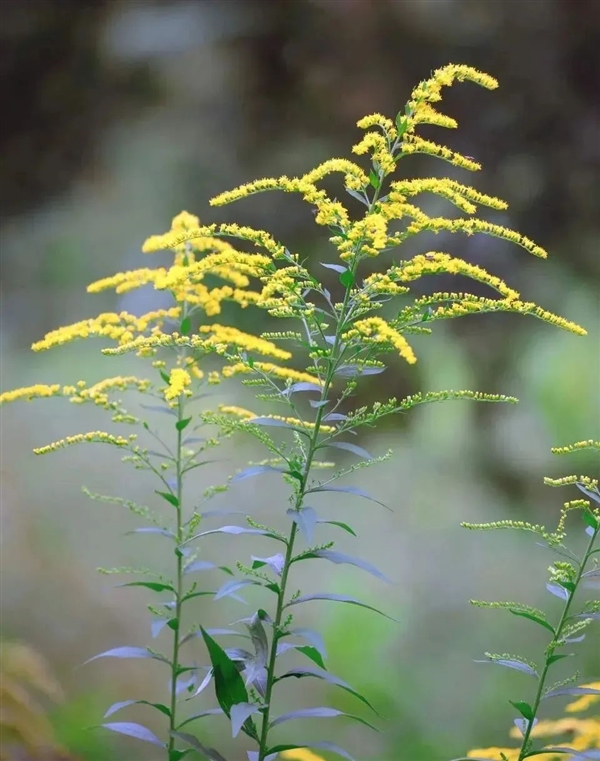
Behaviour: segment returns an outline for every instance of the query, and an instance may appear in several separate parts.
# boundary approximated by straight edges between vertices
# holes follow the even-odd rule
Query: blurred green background
[[[529,536],[466,533],[458,523],[515,517],[552,525],[567,494],[543,487],[542,476],[598,470],[584,454],[560,460],[549,447],[594,436],[600,432],[600,221],[600,114],[598,95],[600,4],[595,0],[154,0],[4,0],[0,5],[1,165],[0,198],[2,390],[38,382],[91,381],[131,370],[134,360],[103,358],[91,341],[33,356],[28,346],[51,328],[108,310],[148,311],[160,302],[156,293],[86,295],[89,281],[146,263],[139,246],[147,235],[168,229],[171,217],[184,208],[207,222],[226,219],[269,229],[291,248],[324,261],[332,252],[299,198],[268,193],[220,210],[207,207],[211,195],[257,176],[301,173],[330,156],[349,156],[358,118],[375,110],[394,117],[415,83],[446,62],[467,63],[498,77],[501,87],[492,94],[465,83],[446,92],[444,111],[459,119],[459,131],[436,137],[483,162],[484,171],[473,177],[447,172],[509,202],[509,211],[488,218],[519,230],[550,251],[547,263],[490,237],[419,239],[420,246],[453,252],[500,275],[527,298],[588,327],[585,340],[516,315],[463,319],[415,342],[420,361],[414,369],[399,364],[363,388],[365,400],[445,388],[469,388],[518,396],[519,407],[457,403],[431,406],[395,420],[360,443],[376,455],[393,446],[396,458],[353,479],[392,507],[393,514],[351,498],[327,501],[327,511],[359,529],[359,541],[341,541],[342,548],[375,562],[396,582],[387,588],[351,570],[320,567],[302,588],[358,593],[399,620],[399,625],[358,610],[305,606],[304,621],[323,630],[335,672],[371,697],[386,718],[382,735],[330,720],[295,731],[336,741],[366,761],[444,761],[476,745],[503,744],[514,715],[507,698],[526,699],[532,691],[525,675],[472,663],[485,650],[538,654],[544,643],[525,621],[468,607],[468,598],[515,599],[554,610],[556,602],[543,591],[549,557]],[[155,484],[122,466],[111,449],[82,447],[36,460],[31,448],[75,432],[105,427],[102,416],[55,399],[2,409],[2,638],[25,640],[45,656],[65,688],[66,702],[50,711],[60,741],[78,758],[93,761],[155,759],[149,746],[90,730],[110,702],[135,697],[164,698],[166,674],[142,662],[101,661],[81,667],[83,660],[110,647],[150,643],[144,593],[112,589],[111,578],[94,573],[97,566],[168,564],[159,538],[123,536],[134,523],[115,508],[88,502],[79,487],[151,501]],[[247,509],[259,519],[281,520],[286,492],[274,482],[256,479],[219,498],[220,506]],[[241,443],[197,480],[197,489],[219,482],[256,453]],[[198,603],[197,619],[214,626],[247,614],[233,603]],[[353,712],[353,701],[301,682],[294,686],[305,704],[324,701]],[[245,561],[264,549],[241,539],[217,539],[210,550]],[[586,677],[600,676],[598,636],[583,643],[577,666]],[[201,728],[225,754],[233,747],[223,721],[206,718]],[[402,171],[417,176],[445,170],[415,157],[402,163]],[[132,709],[128,715],[160,730],[154,716]]]

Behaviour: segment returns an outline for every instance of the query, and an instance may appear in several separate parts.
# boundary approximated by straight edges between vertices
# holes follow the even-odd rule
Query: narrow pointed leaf
[[[542,626],[552,632],[553,636],[555,633],[555,631],[551,624],[550,624],[544,619],[534,614],[527,611],[516,609],[510,608],[510,612],[514,615],[522,617],[532,621]]]
[[[296,427],[282,420],[265,416],[261,417],[250,418],[247,422],[255,425],[276,427],[280,427],[290,429],[296,429]]]
[[[169,591],[173,592],[174,590],[173,585],[159,582],[143,581],[135,581],[117,585],[117,588],[134,587],[144,587],[156,592]]]
[[[281,575],[285,562],[284,557],[280,552],[272,556],[263,558],[252,555],[251,558],[253,562],[253,569],[263,567],[266,565],[273,569],[277,575]]]
[[[187,718],[179,725],[178,729],[180,729],[191,722],[208,716],[212,716],[223,715],[223,712],[221,708],[211,708],[203,711]]]
[[[348,420],[348,416],[342,413],[333,412],[326,415],[323,419],[324,422],[336,422]]]
[[[165,746],[150,730],[139,724],[127,722],[117,722],[113,723],[106,723],[101,725],[102,727],[123,735],[129,736],[138,739],[143,740],[159,747],[164,748]]]
[[[534,718],[534,714],[533,709],[531,705],[524,701],[515,701],[509,700],[509,703],[518,710],[525,719],[530,720]]]
[[[558,688],[543,695],[542,699],[546,699],[548,698],[568,695],[569,696],[594,695],[600,695],[600,690],[589,687],[566,687],[562,688]]]
[[[92,657],[84,662],[86,664],[103,657],[111,657],[125,659],[129,658],[136,659],[141,659],[145,658],[161,660],[168,663],[167,658],[151,652],[145,648],[124,646],[105,651]]]
[[[341,377],[353,378],[359,376],[377,375],[383,373],[386,368],[382,367],[365,366],[357,365],[343,365],[336,370],[335,374]]]
[[[127,700],[114,703],[106,711],[103,718],[107,718],[118,711],[131,705],[140,704],[147,705],[155,708],[166,716],[170,716],[170,709],[163,704],[150,702],[145,700]]]
[[[286,472],[285,468],[268,465],[254,465],[246,468],[232,477],[231,482],[233,483],[238,482],[263,473],[278,473],[280,474]]]
[[[361,717],[328,707],[316,707],[312,708],[300,709],[281,715],[270,722],[270,728],[291,720],[317,718],[334,718],[340,716],[344,716],[355,720],[376,731],[375,727]]]
[[[166,405],[153,405],[139,404],[142,408],[149,411],[156,412],[173,416],[176,416],[177,413],[171,408]]]
[[[203,628],[202,633],[210,658],[213,670],[217,700],[227,717],[231,716],[231,707],[238,703],[248,703],[248,694],[243,679],[234,662],[220,646]]]
[[[321,407],[325,406],[330,403],[330,400],[309,400],[310,407],[317,408],[317,409]]]
[[[332,447],[348,451],[358,456],[365,460],[372,460],[373,458],[371,454],[365,449],[359,446],[353,444],[349,442],[330,442],[326,445],[329,447]]]
[[[155,638],[159,635],[162,630],[166,625],[168,619],[164,618],[159,618],[161,619],[156,619],[152,621],[151,626],[151,633],[153,638]]]
[[[209,535],[222,533],[232,535],[261,535],[282,541],[284,541],[275,534],[266,530],[236,526],[224,526],[217,529],[210,530],[199,533],[188,539],[183,542],[182,546],[196,539]]]
[[[232,735],[235,739],[248,719],[248,718],[259,711],[259,706],[246,702],[233,705],[231,708],[231,715]]]
[[[337,686],[354,696],[376,713],[370,702],[360,693],[354,689],[346,682],[340,678],[323,669],[312,668],[308,667],[294,667],[280,677],[278,680],[291,677],[301,678],[306,677],[314,677],[322,680],[332,685]]]
[[[375,612],[391,620],[395,621],[396,620],[374,607],[349,596],[339,594],[325,593],[315,593],[312,594],[301,596],[292,600],[285,605],[285,608],[311,601],[320,600],[339,602],[355,605]]]
[[[155,493],[159,495],[173,506],[177,508],[179,507],[179,501],[175,495],[169,492],[164,492],[156,490],[155,489]]]
[[[192,419],[191,417],[187,417],[189,418],[182,419],[177,421],[175,425],[177,431],[181,432],[182,431],[188,426]]]
[[[255,651],[255,663],[257,667],[261,668],[266,666],[269,654],[269,648],[267,635],[258,612],[252,616],[250,620],[246,625],[250,635]]]
[[[289,631],[289,635],[301,637],[307,641],[311,645],[321,654],[323,658],[327,658],[327,653],[324,641],[322,635],[318,632],[308,628],[301,627]]]
[[[316,383],[306,382],[298,382],[292,384],[281,393],[284,395],[289,396],[294,393],[301,392],[314,392],[321,393],[322,387]]]
[[[314,528],[317,522],[317,515],[315,511],[312,507],[306,506],[299,510],[295,510],[291,508],[286,511],[288,516],[296,523],[308,545],[313,543],[313,538]]]
[[[488,658],[484,660],[476,660],[477,663],[490,663],[520,671],[527,674],[537,677],[537,673],[529,664],[513,659],[496,659]]]
[[[322,524],[334,525],[342,529],[353,536],[358,536],[355,532],[348,524],[341,522],[337,521],[323,520],[318,520],[317,523]]]
[[[174,539],[175,535],[170,531],[166,529],[158,527],[140,527],[126,533],[129,535],[136,534],[151,534],[162,535]]]
[[[185,567],[184,574],[188,574],[193,573],[199,571],[208,570],[216,568],[215,564],[209,561],[205,561],[197,560],[199,561],[194,561]]]
[[[238,590],[247,586],[254,586],[258,585],[263,586],[257,580],[251,579],[235,579],[225,583],[215,594],[215,600],[218,600],[228,596],[232,596]]]
[[[383,503],[369,495],[368,493],[356,487],[346,486],[348,487],[339,487],[326,485],[328,486],[322,486],[314,487],[306,492],[308,493],[331,492],[346,493],[361,497],[374,502],[384,507],[387,507]]]
[[[332,270],[340,274],[348,271],[347,267],[340,265],[336,264],[326,263],[320,262],[321,266],[328,269]]]
[[[359,568],[384,581],[389,582],[391,581],[373,565],[358,558],[353,557],[337,551],[324,549],[322,550],[316,550],[306,554],[299,556],[299,560],[313,558],[320,558],[328,560],[333,563],[338,564],[349,564]]]
[[[547,590],[552,594],[562,600],[568,600],[569,594],[567,590],[563,587],[557,584],[548,583],[546,586]]]
[[[189,734],[177,731],[171,733],[172,736],[185,742],[193,748],[203,754],[205,758],[209,759],[209,761],[228,761],[216,750],[203,745],[197,738]]]

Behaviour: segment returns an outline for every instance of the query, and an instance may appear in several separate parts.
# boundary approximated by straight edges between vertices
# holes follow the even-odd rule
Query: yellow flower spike
[[[302,176],[301,181],[312,185],[331,173],[340,172],[346,174],[346,186],[349,182],[357,185],[359,189],[365,187],[369,184],[369,179],[361,167],[348,159],[338,158],[333,158],[322,163],[309,172]]]
[[[551,453],[560,455],[588,449],[600,450],[600,441],[595,441],[591,439],[590,440],[575,442],[575,443],[560,447],[555,447],[551,449]]]
[[[435,110],[429,103],[421,102],[416,104],[412,118],[413,125],[422,124],[427,124],[444,128],[453,129],[459,127],[456,120]]]
[[[426,192],[442,196],[466,213],[473,214],[476,210],[476,205],[484,205],[499,210],[504,210],[508,208],[508,204],[501,199],[481,193],[473,188],[448,178],[425,178],[391,182],[389,198],[391,202],[405,203],[406,198]]]
[[[419,255],[410,260],[392,268],[388,271],[395,281],[408,282],[430,274],[438,274],[442,273],[467,276],[474,280],[488,285],[509,300],[518,299],[519,293],[510,287],[501,279],[488,273],[485,269],[469,263],[462,259],[438,252],[429,252],[423,255]]]
[[[493,77],[467,65],[449,64],[434,71],[429,79],[422,81],[412,90],[411,101],[418,101],[435,102],[441,100],[441,88],[452,86],[455,80],[460,82],[469,81],[491,90],[499,86],[498,81]]]
[[[112,444],[118,447],[122,447],[129,446],[135,438],[135,435],[125,438],[121,436],[117,436],[101,431],[96,431],[83,434],[79,434],[73,435],[44,446],[33,450],[35,454],[44,454],[73,445],[81,443],[99,443]]]
[[[289,368],[278,366],[271,363],[259,362],[254,362],[254,368],[260,372],[267,374],[283,380],[290,380],[294,382],[308,382],[317,385],[322,385],[322,381],[317,377],[308,373]],[[222,372],[223,377],[232,377],[239,374],[249,374],[253,372],[253,368],[242,362],[224,365]]]
[[[182,368],[173,368],[170,373],[169,378],[169,384],[164,393],[165,399],[168,401],[176,400],[180,395],[185,393],[192,382],[190,374]]]
[[[402,151],[405,155],[414,154],[425,154],[440,158],[457,167],[471,171],[477,171],[481,169],[481,165],[472,159],[444,146],[422,138],[413,134],[408,134],[402,144]]]
[[[157,280],[165,276],[167,271],[163,268],[150,269],[148,268],[141,268],[136,270],[117,273],[115,275],[98,280],[88,285],[87,289],[88,293],[95,293],[114,288],[117,294],[125,293],[148,284],[155,284]]]
[[[412,349],[403,335],[394,328],[385,320],[379,317],[369,317],[365,319],[356,321],[351,330],[346,332],[342,337],[346,340],[353,338],[358,338],[362,341],[377,343],[388,344],[394,347],[402,357],[410,364],[416,363],[417,359]]]
[[[2,393],[0,395],[0,404],[7,403],[23,399],[30,401],[34,399],[51,397],[61,395],[61,388],[60,384],[54,384],[50,385],[42,384],[37,384],[32,386],[20,388]]]
[[[218,411],[225,414],[230,414],[243,419],[250,419],[256,417],[256,413],[253,412],[241,407],[232,405],[226,405],[222,404],[218,406]]]
[[[290,178],[284,175],[278,178],[263,178],[239,186],[229,191],[226,191],[210,199],[210,206],[222,206],[260,192],[275,190],[280,190],[284,192],[305,192],[307,188],[308,183],[305,178]]]
[[[264,356],[271,356],[278,359],[290,359],[292,355],[289,351],[281,349],[272,342],[256,336],[242,332],[233,327],[212,323],[214,324],[200,326],[199,332],[202,334],[211,334],[205,341],[205,345],[214,345],[221,344],[225,346],[235,346],[239,348],[250,352],[255,351]]]
[[[360,142],[353,146],[352,150],[355,154],[360,155],[371,153],[373,159],[379,166],[386,175],[392,173],[396,167],[396,160],[391,152],[386,137],[376,132],[367,132]]]

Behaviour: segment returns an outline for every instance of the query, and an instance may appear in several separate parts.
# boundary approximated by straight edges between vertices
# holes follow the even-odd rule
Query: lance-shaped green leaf
[[[341,529],[355,537],[357,536],[356,532],[352,528],[351,526],[343,522],[338,521],[326,520],[320,520],[316,520],[318,524],[326,524],[336,526]]]
[[[155,489],[155,493],[162,497],[165,501],[169,502],[173,506],[177,508],[179,507],[179,501],[175,495],[169,492],[164,492],[156,490]]]
[[[574,686],[572,687],[564,687],[555,689],[546,693],[541,697],[544,699],[555,697],[563,696],[600,695],[600,690],[590,687],[580,686],[582,687]]]
[[[531,665],[524,661],[514,658],[488,657],[484,660],[475,660],[476,663],[489,663],[520,671],[533,676],[538,676],[536,670]]]
[[[371,454],[365,449],[352,443],[348,442],[328,442],[325,446],[336,448],[350,452],[365,460],[372,460],[373,458]]]
[[[210,708],[212,709],[207,709],[199,713],[193,715],[187,718],[182,722],[179,725],[177,729],[179,730],[188,724],[196,720],[204,718],[208,716],[212,716],[223,715],[223,712],[221,708]]]
[[[128,722],[116,722],[112,723],[107,723],[100,725],[103,727],[117,733],[145,741],[159,747],[164,748],[165,744],[148,729],[140,724]]]
[[[296,636],[303,638],[305,640],[317,650],[323,658],[327,658],[327,654],[325,644],[322,635],[317,631],[307,628],[301,627],[286,631],[281,637]]]
[[[241,703],[231,706],[231,715],[232,735],[235,739],[249,718],[260,710],[259,706],[251,703]]]
[[[94,656],[83,663],[86,664],[103,657],[111,657],[123,659],[153,659],[168,663],[169,663],[168,659],[157,653],[152,652],[146,648],[124,646],[108,650]]]
[[[145,581],[135,581],[117,585],[117,588],[132,587],[143,587],[151,590],[157,592],[168,591],[175,592],[173,585],[169,583]]]
[[[555,631],[551,624],[543,618],[529,611],[515,608],[510,608],[509,610],[513,615],[522,617],[532,621],[547,629],[555,636]]]
[[[327,485],[321,485],[323,486],[314,487],[306,491],[306,493],[333,492],[342,493],[346,493],[361,497],[374,502],[388,509],[386,505],[373,497],[363,490],[356,487],[346,486],[348,487],[339,487]]]
[[[352,597],[346,595],[327,593],[312,593],[314,594],[304,595],[293,599],[284,606],[286,608],[303,603],[317,600],[321,600],[339,602],[358,606],[375,612],[389,619],[397,622],[395,619],[376,608],[360,601]]]
[[[311,507],[305,506],[297,510],[291,508],[286,511],[286,513],[297,525],[307,544],[312,544],[314,529],[318,519],[315,510]]]
[[[150,706],[155,708],[166,716],[170,717],[171,713],[169,708],[163,704],[150,702],[145,700],[128,700],[124,701],[120,701],[112,704],[105,713],[103,718],[107,718],[122,709],[131,705],[141,704]]]
[[[189,734],[175,731],[170,734],[175,738],[183,741],[202,754],[210,761],[226,761],[228,760],[215,749],[203,745],[197,738]]]
[[[238,482],[257,475],[267,473],[275,473],[279,474],[287,472],[286,468],[267,465],[252,465],[243,470],[232,477],[231,482],[232,483]]]
[[[304,553],[294,558],[292,562],[297,562],[308,559],[315,558],[322,558],[336,564],[349,564],[359,568],[376,577],[387,582],[391,582],[388,578],[374,566],[366,561],[345,554],[337,551],[324,549],[320,549]]]
[[[267,566],[271,568],[277,575],[281,575],[282,573],[285,561],[284,557],[280,552],[270,557],[259,557],[252,555],[251,559],[253,562],[252,568],[255,569]]]
[[[293,650],[303,654],[315,663],[321,668],[326,669],[322,655],[316,648],[309,645],[300,645],[296,643],[286,642],[279,641],[277,645],[277,655],[278,657],[286,652]]]
[[[531,705],[524,701],[515,701],[509,700],[509,703],[518,710],[525,719],[530,720],[534,719],[534,713],[533,709]]]
[[[329,707],[314,707],[312,708],[298,709],[282,715],[272,720],[269,725],[271,728],[292,720],[318,718],[333,718],[343,716],[350,718],[376,731],[378,731],[374,726],[361,717],[356,715],[351,714]]]
[[[351,694],[365,704],[375,713],[377,712],[368,700],[360,693],[354,689],[346,682],[340,678],[323,669],[312,668],[308,667],[294,667],[276,679],[279,681],[286,678],[295,677],[297,678],[312,677],[320,679],[332,685],[337,686]]]
[[[213,670],[217,700],[224,713],[230,718],[232,706],[239,703],[249,703],[248,694],[243,679],[238,670],[235,663],[220,646],[205,630],[201,629],[203,638],[207,648]]]
[[[275,534],[266,530],[254,528],[250,528],[230,525],[214,529],[205,531],[191,537],[184,542],[180,546],[185,545],[194,540],[213,534],[218,534],[220,533],[232,535],[260,535],[269,537],[285,543],[285,541]]]
[[[215,594],[215,600],[218,600],[228,596],[233,596],[237,599],[243,599],[235,596],[235,592],[247,586],[264,586],[262,583],[255,579],[235,579],[225,583]]]

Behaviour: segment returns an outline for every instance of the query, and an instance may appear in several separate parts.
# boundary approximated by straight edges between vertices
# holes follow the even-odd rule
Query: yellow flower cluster
[[[232,405],[226,405],[222,404],[218,406],[218,411],[225,414],[230,414],[243,419],[248,419],[255,418],[256,414],[244,408],[238,406]]]
[[[98,280],[88,285],[87,290],[90,293],[95,293],[114,288],[117,294],[124,293],[144,286],[150,284],[155,284],[158,279],[163,278],[166,274],[165,268],[141,268],[135,270],[116,273],[115,275]]]
[[[392,153],[389,141],[387,137],[376,132],[367,132],[363,138],[356,144],[352,148],[353,153],[360,155],[371,153],[372,159],[376,168],[380,170],[385,175],[391,174],[395,170],[396,164],[396,159]]]
[[[362,219],[352,223],[348,229],[345,236],[334,236],[329,240],[337,246],[341,260],[350,260],[358,255],[365,254],[369,256],[376,256],[388,245],[387,224],[387,219],[383,213],[372,213],[367,215]]]
[[[356,190],[362,190],[369,184],[369,180],[361,167],[348,159],[338,158],[333,158],[322,163],[309,172],[302,176],[301,181],[312,185],[332,173],[337,172],[345,173],[345,183],[346,187]],[[304,189],[305,193],[309,189]]]
[[[488,273],[485,269],[471,264],[460,258],[453,257],[447,254],[438,252],[429,252],[423,255],[419,255],[410,260],[388,270],[392,278],[404,282],[412,281],[426,275],[443,273],[467,276],[474,280],[487,284],[509,300],[518,299],[519,293],[510,287],[501,279]]]
[[[42,351],[80,339],[91,337],[105,337],[123,343],[129,343],[135,334],[142,334],[150,328],[153,330],[160,329],[166,320],[179,317],[181,313],[180,307],[173,307],[169,309],[154,310],[138,318],[126,312],[116,313],[103,313],[94,318],[80,321],[71,325],[59,328],[50,332],[41,340],[32,345],[32,351]]]
[[[390,201],[404,204],[407,198],[423,193],[432,193],[443,197],[455,205],[465,213],[474,214],[477,209],[477,205],[482,205],[499,210],[505,210],[509,205],[501,199],[481,193],[473,188],[448,178],[424,178],[420,179],[404,180],[391,183],[391,188],[389,196]]]
[[[168,401],[176,400],[181,394],[185,393],[189,394],[191,393],[188,389],[192,381],[189,373],[183,368],[176,367],[171,370],[169,377],[169,383],[164,393],[165,399]]]
[[[405,155],[414,154],[425,154],[440,158],[457,167],[471,171],[476,171],[481,169],[481,165],[471,158],[463,155],[444,146],[422,138],[416,135],[410,135],[402,142],[402,151]]]
[[[51,397],[60,395],[61,391],[61,384],[54,384],[50,385],[42,384],[35,384],[35,385],[16,389],[0,394],[0,404],[7,403],[23,399],[30,401],[37,398]]]
[[[203,342],[205,346],[215,346],[218,351],[223,351],[227,346],[231,346],[251,352],[254,351],[264,356],[271,356],[275,358],[285,360],[291,358],[291,353],[278,347],[272,342],[251,334],[245,333],[233,327],[213,323],[213,324],[200,326],[199,331],[202,334],[210,334],[210,336]]]
[[[298,371],[294,369],[275,365],[271,363],[259,362],[254,362],[252,369],[247,363],[240,362],[238,363],[230,364],[223,367],[222,374],[225,377],[232,377],[239,374],[247,374],[252,373],[254,369],[262,373],[276,377],[285,380],[290,380],[294,382],[307,382],[322,386],[322,381],[317,377],[306,372]]]
[[[402,334],[395,329],[385,320],[379,317],[371,317],[355,322],[353,328],[342,336],[345,341],[356,339],[361,342],[389,345],[395,348],[399,353],[409,364],[413,364],[417,361],[414,352]]]
[[[600,441],[596,441],[589,439],[590,440],[581,441],[561,447],[555,447],[550,450],[554,454],[566,454],[586,449],[600,449]]]
[[[137,436],[131,435],[127,438],[110,434],[106,432],[98,431],[73,435],[33,450],[35,454],[44,454],[73,445],[81,443],[99,443],[112,444],[118,447],[127,447]]]
[[[374,273],[365,278],[363,282],[363,290],[370,294],[400,295],[409,292],[409,288],[405,286],[401,286],[391,278],[388,273]]]
[[[282,258],[285,253],[285,247],[279,244],[268,232],[236,224],[214,224],[183,231],[173,231],[160,235],[152,236],[145,241],[142,249],[145,253],[149,253],[165,249],[173,249],[184,243],[207,237],[233,237],[253,242],[257,247],[261,247],[265,250],[274,258]]]

